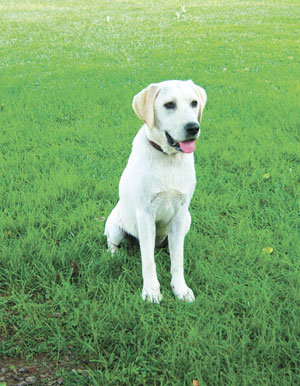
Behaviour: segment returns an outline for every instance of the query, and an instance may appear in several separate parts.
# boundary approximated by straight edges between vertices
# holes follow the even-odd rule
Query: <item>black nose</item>
[[[190,122],[185,124],[184,129],[188,135],[195,136],[199,131],[200,127],[198,122]]]

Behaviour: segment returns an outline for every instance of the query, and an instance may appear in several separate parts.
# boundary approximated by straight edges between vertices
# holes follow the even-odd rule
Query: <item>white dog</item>
[[[184,268],[183,257],[184,239],[190,227],[191,219],[188,208],[194,192],[196,182],[193,152],[195,148],[195,142],[200,133],[200,122],[207,97],[204,89],[196,85],[191,81],[170,80],[150,85],[133,98],[133,108],[138,117],[145,122],[133,141],[132,151],[125,169],[121,177],[119,188],[119,202],[108,217],[105,228],[109,249],[114,253],[123,239],[128,233],[139,239],[142,261],[143,286],[142,298],[149,301],[159,303],[162,298],[154,258],[154,246],[161,244],[167,237],[171,261],[171,286],[174,293],[179,299],[189,302],[195,301],[193,291],[187,286],[184,276]]]

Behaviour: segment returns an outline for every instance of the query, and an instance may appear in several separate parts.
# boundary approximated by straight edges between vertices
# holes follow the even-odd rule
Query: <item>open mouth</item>
[[[180,141],[176,142],[169,134],[168,132],[164,132],[166,133],[166,137],[169,145],[170,146],[174,148],[178,151],[180,151],[186,153],[192,153],[195,149],[195,139],[193,139],[185,141]]]

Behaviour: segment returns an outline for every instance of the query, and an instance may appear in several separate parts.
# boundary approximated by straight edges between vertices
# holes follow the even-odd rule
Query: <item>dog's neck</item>
[[[146,124],[142,126],[142,131],[145,137],[144,137],[147,142],[157,151],[164,154],[165,155],[174,155],[178,154],[178,152],[172,148],[167,145],[167,141],[163,133],[158,130],[153,130],[156,128],[154,128],[150,130]]]
[[[161,147],[156,143],[148,139],[149,142],[152,146],[153,147],[157,150],[165,154]]]

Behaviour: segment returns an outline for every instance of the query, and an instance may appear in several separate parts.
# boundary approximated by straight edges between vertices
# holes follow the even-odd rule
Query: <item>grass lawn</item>
[[[201,385],[300,385],[300,119],[299,0],[199,1],[79,0],[8,1],[0,0],[0,358],[0,364],[4,365],[13,359],[56,364],[58,375],[64,375],[64,385],[192,385],[195,379]],[[106,250],[103,223],[118,200],[118,182],[131,150],[132,140],[141,124],[131,108],[132,97],[149,83],[168,79],[192,79],[207,90],[208,99],[196,152],[197,187],[191,206],[192,226],[185,243],[185,266],[187,282],[197,297],[193,304],[185,304],[175,299],[170,288],[169,258],[167,250],[156,250],[156,262],[164,300],[157,306],[141,300],[142,281],[139,246],[125,245],[120,253],[111,257]],[[84,375],[61,361],[86,371]]]

